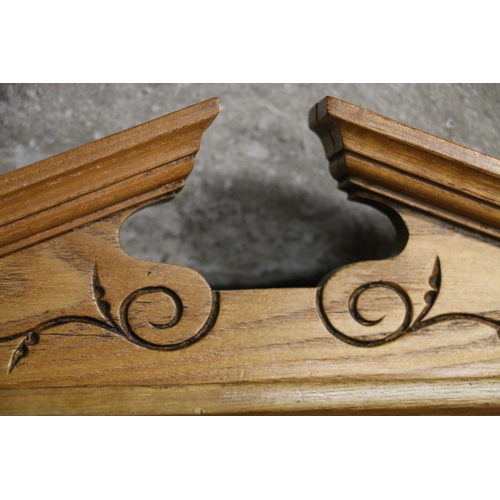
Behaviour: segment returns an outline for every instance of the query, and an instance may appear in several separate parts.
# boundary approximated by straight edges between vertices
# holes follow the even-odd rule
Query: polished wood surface
[[[0,255],[4,255],[135,205],[174,193],[181,189],[194,164],[194,157],[199,148],[202,133],[218,113],[218,99],[212,99],[119,133],[23,168],[3,175],[0,184]]]
[[[491,157],[407,126],[372,112],[331,97],[323,100],[310,110],[309,125],[322,139],[332,175],[339,180],[339,187],[347,191],[353,199],[363,198],[367,192],[376,194],[450,221],[495,237],[500,237],[500,160]]]
[[[4,414],[132,414],[363,413],[494,413],[500,410],[500,289],[495,271],[500,265],[500,251],[494,221],[479,222],[479,215],[451,202],[442,161],[456,163],[468,176],[461,189],[456,176],[453,191],[458,198],[480,200],[480,184],[487,179],[494,194],[498,161],[405,127],[330,97],[312,109],[312,125],[322,136],[335,174],[341,177],[341,185],[388,212],[399,230],[400,252],[388,260],[356,263],[332,272],[315,288],[214,291],[199,273],[186,267],[135,260],[120,250],[118,234],[121,224],[131,213],[150,202],[171,197],[189,173],[203,130],[218,112],[215,99],[162,118],[161,147],[144,132],[145,149],[141,145],[132,159],[116,145],[116,160],[109,172],[111,189],[123,182],[121,164],[126,178],[150,179],[151,171],[162,171],[153,182],[125,190],[119,200],[92,185],[95,159],[90,145],[85,147],[89,155],[82,166],[75,151],[57,158],[57,175],[40,174],[36,183],[25,188],[35,194],[50,189],[54,175],[79,195],[64,197],[64,189],[48,203],[20,207],[15,224],[30,228],[31,233],[14,241],[20,246],[0,257],[0,288],[3,314],[0,318],[0,412]],[[65,223],[52,225],[52,237],[43,224],[37,227],[26,224],[34,214],[48,212],[56,207]],[[445,217],[421,204],[427,184],[447,194],[432,203],[451,216]],[[7,175],[12,190],[2,187],[7,198],[28,178],[22,169]],[[410,185],[382,183],[389,164]],[[105,209],[86,206],[84,215],[77,208],[90,192]],[[424,153],[433,160],[437,171],[429,173],[426,161],[419,172],[417,165]],[[157,154],[150,170],[140,159],[153,151]],[[377,162],[373,169],[357,170],[357,162]],[[410,157],[398,155],[401,141],[412,151]],[[353,124],[351,129],[342,130],[344,119]],[[363,128],[370,128],[368,140],[363,140]],[[3,248],[11,249],[14,240],[6,240]],[[328,137],[337,142],[329,150]],[[121,144],[119,133],[111,143]],[[124,137],[138,137],[128,130]]]

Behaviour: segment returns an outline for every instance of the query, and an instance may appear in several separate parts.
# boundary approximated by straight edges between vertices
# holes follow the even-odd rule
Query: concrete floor
[[[140,258],[184,265],[198,269],[215,288],[315,285],[322,276],[334,268],[354,261],[386,257],[394,247],[395,233],[389,221],[374,209],[348,201],[330,177],[320,142],[307,126],[307,111],[325,95],[332,95],[447,139],[500,158],[500,84],[156,84],[1,84],[0,89],[0,173],[17,168],[127,128],[210,97],[219,96],[221,103],[220,115],[206,133],[192,173],[185,188],[173,202],[144,209],[126,221],[121,233],[122,245],[129,254]]]

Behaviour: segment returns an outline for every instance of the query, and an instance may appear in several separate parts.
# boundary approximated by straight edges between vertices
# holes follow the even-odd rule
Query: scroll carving
[[[11,219],[5,220],[0,233],[0,293],[2,300],[0,359],[8,368],[0,371],[0,413],[209,413],[340,410],[397,408],[436,408],[453,400],[457,408],[475,405],[500,407],[500,290],[494,270],[500,267],[500,162],[419,132],[337,100],[327,99],[312,110],[311,124],[323,140],[332,171],[351,198],[366,201],[390,214],[400,237],[398,254],[384,260],[354,263],[335,270],[321,287],[215,291],[196,270],[168,263],[141,261],[125,254],[119,244],[120,225],[133,212],[152,203],[168,200],[181,190],[191,170],[203,131],[218,112],[214,99],[8,175],[0,190],[0,204]]]
[[[162,330],[170,328],[178,324],[183,314],[183,304],[178,295],[172,290],[164,286],[147,286],[130,293],[119,306],[119,318],[117,322],[111,313],[111,305],[106,299],[106,291],[100,281],[96,264],[94,268],[92,279],[92,287],[94,299],[98,309],[104,319],[82,315],[74,315],[62,316],[47,320],[28,330],[4,337],[0,337],[0,342],[8,342],[18,339],[23,339],[13,353],[8,366],[8,374],[14,369],[20,360],[28,355],[29,347],[39,343],[41,333],[51,328],[71,323],[88,324],[115,334],[136,345],[148,349],[166,351],[174,351],[191,345],[206,336],[213,326],[217,318],[219,306],[218,293],[213,291],[212,310],[204,325],[190,337],[182,341],[162,344],[151,342],[140,336],[132,327],[130,321],[130,307],[138,297],[150,294],[160,293],[170,298],[174,306],[174,311],[170,320],[161,324],[149,321],[147,322],[153,329]]]
[[[482,315],[466,313],[456,313],[442,314],[426,319],[438,297],[441,285],[441,262],[437,255],[432,273],[428,280],[430,290],[426,292],[424,297],[425,305],[414,321],[414,308],[410,296],[399,284],[388,281],[375,281],[357,287],[351,295],[348,302],[348,309],[352,318],[361,325],[368,327],[374,326],[380,323],[384,317],[374,320],[369,320],[363,317],[358,310],[358,301],[364,292],[370,289],[381,288],[387,289],[397,295],[401,301],[404,308],[404,318],[400,326],[394,331],[383,335],[379,340],[366,340],[354,338],[334,327],[325,310],[323,303],[323,288],[318,289],[317,303],[319,314],[324,324],[330,333],[338,339],[348,344],[359,347],[374,347],[389,343],[405,335],[416,332],[438,323],[456,320],[469,320],[488,325],[498,330],[496,335],[500,336],[500,321]]]

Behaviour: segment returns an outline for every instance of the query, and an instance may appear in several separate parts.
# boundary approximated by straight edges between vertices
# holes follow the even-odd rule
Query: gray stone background
[[[496,157],[500,158],[500,84],[0,84],[0,173],[15,169],[214,96],[220,97],[220,114],[206,133],[192,173],[185,188],[173,202],[144,209],[129,219],[122,228],[121,238],[123,249],[134,257],[189,266],[200,271],[214,288],[286,286],[314,286],[325,273],[339,266],[359,260],[385,258],[395,246],[395,233],[388,220],[372,208],[348,200],[330,176],[319,139],[308,129],[307,118],[309,109],[326,95],[335,96],[415,127]]]

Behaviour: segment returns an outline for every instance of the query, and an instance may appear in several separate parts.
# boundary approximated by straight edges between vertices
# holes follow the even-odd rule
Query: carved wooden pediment
[[[161,414],[319,412],[479,412],[500,410],[500,287],[496,270],[500,263],[500,161],[333,98],[325,98],[310,111],[310,127],[321,137],[333,175],[350,196],[375,205],[390,215],[398,230],[400,245],[397,255],[382,261],[359,262],[333,271],[315,288],[212,290],[201,274],[187,267],[136,260],[120,250],[118,234],[124,219],[148,204],[173,198],[188,178],[204,130],[218,114],[218,100],[212,99],[0,177],[0,414]]]

